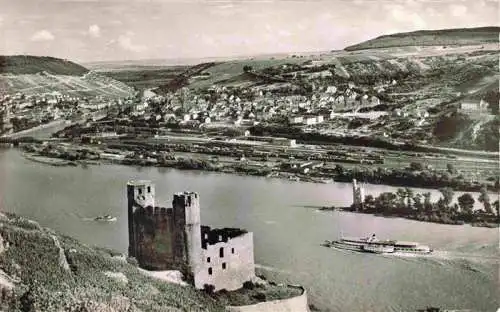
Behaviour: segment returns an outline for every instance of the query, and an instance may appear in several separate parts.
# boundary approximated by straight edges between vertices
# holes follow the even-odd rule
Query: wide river
[[[301,284],[308,288],[310,301],[324,311],[410,311],[431,306],[480,311],[494,311],[499,307],[498,256],[498,230],[494,229],[424,223],[396,218],[385,218],[359,214],[338,212],[317,212],[314,206],[351,204],[351,185],[342,183],[317,184],[231,175],[153,168],[139,168],[114,165],[82,167],[53,167],[28,161],[15,149],[0,149],[0,208],[20,214],[90,244],[104,246],[126,253],[127,241],[126,181],[130,179],[150,179],[156,183],[157,204],[170,207],[172,192],[190,190],[200,193],[203,224],[221,227],[242,227],[254,232],[255,259],[260,271],[271,279]],[[336,239],[341,232],[346,235],[358,236],[376,233],[379,237],[418,241],[432,246],[436,251],[432,257],[403,257],[363,254],[326,248],[319,245],[326,239]],[[101,224],[88,219],[103,214],[111,214],[118,217],[117,223]],[[366,185],[366,193],[375,195],[384,191],[393,191],[397,188],[378,185]],[[433,199],[438,199],[439,193],[432,190]]]

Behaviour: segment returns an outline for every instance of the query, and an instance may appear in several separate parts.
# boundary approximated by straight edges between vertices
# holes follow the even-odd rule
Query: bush
[[[254,283],[250,281],[247,281],[243,283],[243,288],[251,290],[255,288],[255,287]]]
[[[260,292],[256,294],[253,297],[258,300],[262,302],[266,301],[266,295],[264,293]]]
[[[210,295],[214,294],[215,290],[215,286],[214,285],[204,284],[203,290],[208,294]]]
[[[127,257],[127,263],[128,263],[136,267],[140,266],[139,265],[139,264],[136,258],[134,257]]]
[[[413,171],[422,171],[424,168],[423,164],[419,162],[411,162],[410,165],[410,169]]]

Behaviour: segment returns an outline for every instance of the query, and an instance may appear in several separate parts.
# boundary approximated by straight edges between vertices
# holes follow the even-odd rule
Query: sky
[[[499,0],[493,0],[167,0],[0,0],[0,55],[24,54],[53,56],[80,62],[123,60],[225,57],[276,53],[315,52],[342,49],[347,46],[385,34],[426,29],[491,26],[499,26]]]

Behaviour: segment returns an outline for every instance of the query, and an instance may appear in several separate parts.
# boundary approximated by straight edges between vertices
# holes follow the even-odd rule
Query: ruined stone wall
[[[199,195],[194,192],[185,192],[173,194],[172,209],[154,207],[154,185],[147,181],[132,182],[127,185],[129,224],[129,255],[137,259],[140,267],[150,270],[178,270],[182,272],[188,281],[192,282],[196,288],[202,289],[206,285],[213,285],[216,290],[224,289],[233,290],[241,288],[244,282],[252,280],[255,276],[255,270],[253,248],[253,234],[239,229],[220,229],[212,230],[208,227],[200,227],[200,202]]]
[[[227,306],[226,309],[229,312],[309,312],[310,310],[308,306],[307,293],[302,287],[300,287],[303,291],[302,295],[295,297],[287,299],[268,301],[252,305],[240,306]]]
[[[145,208],[140,208],[135,211],[133,218],[135,238],[135,256],[141,267],[152,270],[157,270],[180,269],[180,265],[176,258],[173,248],[174,232],[174,221],[172,209],[170,209],[149,206]]]
[[[239,236],[228,239],[227,242],[221,241],[214,244],[206,244],[206,249],[202,249],[203,259],[203,263],[194,274],[195,283],[195,287],[199,289],[203,288],[205,284],[214,286],[216,291],[221,289],[234,290],[241,288],[244,282],[251,280],[255,277],[255,269],[253,247],[253,233],[244,233]]]
[[[184,192],[174,194],[172,203],[174,218],[174,242],[173,251],[177,261],[185,264],[186,268],[182,271],[190,281],[193,277],[193,273],[201,263],[201,236],[200,213],[200,208],[199,195],[194,192]]]
[[[154,202],[154,190],[145,181],[140,184],[136,184],[128,187],[129,209],[129,255],[135,257],[142,268],[153,270],[180,270],[188,279],[192,279],[193,268],[201,263],[201,244],[199,200],[197,193],[188,192],[175,194],[172,203],[172,208],[163,208],[141,205]]]
[[[137,209],[144,207],[150,206],[155,207],[155,190],[154,185],[149,181],[129,181],[127,184],[128,216],[129,247],[129,256],[133,257],[137,257],[136,246],[136,235],[134,221],[134,214]]]

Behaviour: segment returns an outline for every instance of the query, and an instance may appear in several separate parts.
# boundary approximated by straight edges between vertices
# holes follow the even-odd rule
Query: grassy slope
[[[0,56],[0,73],[21,74],[35,74],[44,71],[54,74],[61,75],[72,75],[79,76],[88,72],[88,69],[73,62],[51,57],[43,57],[24,55],[17,55],[13,56]]]
[[[499,41],[498,35],[500,27],[483,27],[479,28],[450,29],[438,30],[429,30],[394,34],[381,36],[361,43],[346,47],[345,50],[350,51],[368,49],[409,46],[426,46],[449,45],[474,45],[488,43],[494,43]]]
[[[71,238],[62,236],[41,227],[35,222],[13,216],[0,215],[0,234],[4,241],[9,243],[9,247],[0,256],[0,267],[9,276],[17,280],[15,291],[15,301],[6,306],[0,302],[0,310],[17,311],[35,311],[25,308],[30,305],[38,311],[104,311],[103,307],[112,307],[117,311],[223,311],[223,307],[207,295],[192,288],[157,281],[145,276],[134,266],[122,260],[113,258],[109,252],[84,245]],[[59,248],[55,244],[52,235],[57,237],[69,266],[69,270],[64,270],[60,263],[61,256]],[[124,283],[104,275],[106,271],[123,273],[129,282]],[[94,307],[87,310],[83,307]]]
[[[104,69],[98,71],[102,74],[137,88],[138,89],[154,88],[167,83],[172,80],[178,75],[183,73],[189,66],[179,66],[165,67],[161,66],[135,67],[131,66],[113,70],[108,70]]]
[[[120,98],[130,96],[133,92],[132,88],[121,82],[96,73],[90,72],[87,68],[70,61],[49,57],[41,57],[33,56],[20,55],[16,56],[0,56],[0,74],[3,74],[0,80],[0,93],[13,93],[20,92],[29,95],[57,92],[71,96],[90,97],[97,95],[107,98]]]

